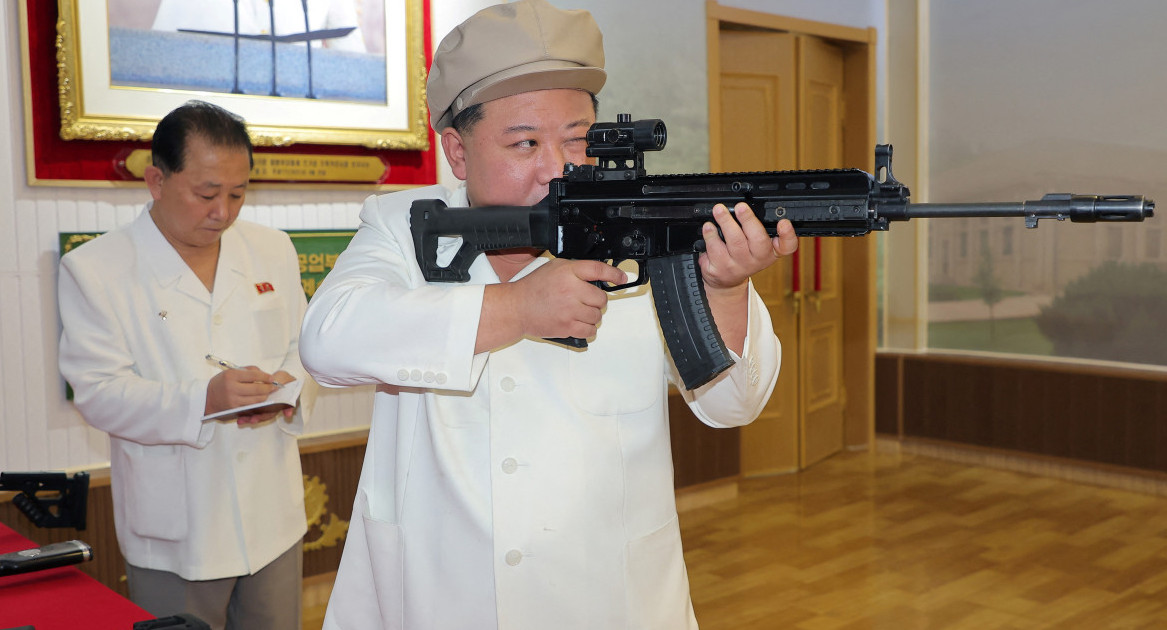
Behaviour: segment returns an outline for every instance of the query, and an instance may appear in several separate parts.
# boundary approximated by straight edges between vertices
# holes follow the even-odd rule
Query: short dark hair
[[[167,175],[183,171],[185,164],[185,154],[188,139],[193,135],[200,136],[216,147],[246,149],[250,166],[254,166],[252,145],[244,119],[223,108],[207,102],[192,100],[171,111],[157,124],[151,145],[152,163]]]
[[[466,108],[457,114],[452,121],[451,124],[458,133],[463,134],[469,133],[473,128],[484,116],[483,103],[479,103]],[[594,112],[598,114],[599,103],[598,98],[595,94],[588,94],[591,96]]]

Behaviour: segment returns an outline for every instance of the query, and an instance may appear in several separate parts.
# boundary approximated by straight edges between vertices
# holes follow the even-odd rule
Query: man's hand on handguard
[[[707,253],[700,257],[699,263],[707,291],[730,289],[743,285],[750,276],[765,269],[782,257],[790,255],[797,250],[798,242],[793,226],[788,220],[781,220],[777,226],[778,236],[771,238],[760,221],[746,203],[737,203],[732,214],[722,203],[714,207],[714,218],[721,231],[721,238],[712,223],[705,224],[704,232]]]
[[[714,219],[723,236],[710,222],[704,226],[706,253],[698,257],[709,306],[722,338],[728,348],[739,355],[743,354],[748,322],[748,280],[750,276],[763,270],[781,258],[796,251],[798,243],[792,224],[787,220],[780,221],[777,226],[778,236],[771,238],[747,204],[738,202],[732,215],[722,203],[714,207]]]

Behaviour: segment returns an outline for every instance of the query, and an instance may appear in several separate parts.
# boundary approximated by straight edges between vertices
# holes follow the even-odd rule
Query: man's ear
[[[158,200],[161,196],[161,188],[164,177],[162,170],[156,166],[150,165],[145,168],[144,175],[144,179],[153,199]]]
[[[461,180],[466,180],[467,175],[466,168],[466,149],[464,139],[461,134],[452,127],[448,127],[441,132],[441,142],[444,153],[455,177]]]

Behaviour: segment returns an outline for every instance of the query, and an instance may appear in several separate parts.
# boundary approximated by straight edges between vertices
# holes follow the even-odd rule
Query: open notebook
[[[303,380],[299,379],[288,383],[273,392],[265,401],[226,410],[203,416],[202,421],[215,420],[228,420],[236,418],[241,415],[250,415],[268,413],[295,406],[303,386]]]

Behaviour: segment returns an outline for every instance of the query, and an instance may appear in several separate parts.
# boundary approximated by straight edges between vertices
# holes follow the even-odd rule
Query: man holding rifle
[[[467,284],[426,283],[418,265],[410,230],[409,207],[414,200],[440,198],[451,207],[536,204],[567,163],[585,164],[586,132],[596,119],[596,96],[604,82],[602,36],[588,12],[559,10],[542,0],[524,0],[483,9],[444,38],[435,55],[427,86],[431,119],[455,175],[466,184],[455,192],[432,187],[369,198],[362,212],[360,229],[310,303],[301,335],[302,362],[320,383],[333,386],[377,384],[374,415],[350,530],[325,624],[325,628],[695,628],[675,506],[667,408],[668,385],[677,380],[646,286],[607,293],[592,283],[623,284],[630,273],[598,261],[557,259],[530,248],[488,252],[474,260]],[[791,225],[784,221],[773,239],[743,203],[737,214],[719,205],[704,233],[707,252],[699,260],[710,311],[736,363],[713,380],[683,395],[698,418],[715,428],[747,425],[762,411],[777,378],[781,350],[765,308],[748,279],[798,247]],[[579,351],[547,340],[568,337],[587,339],[589,346]]]

